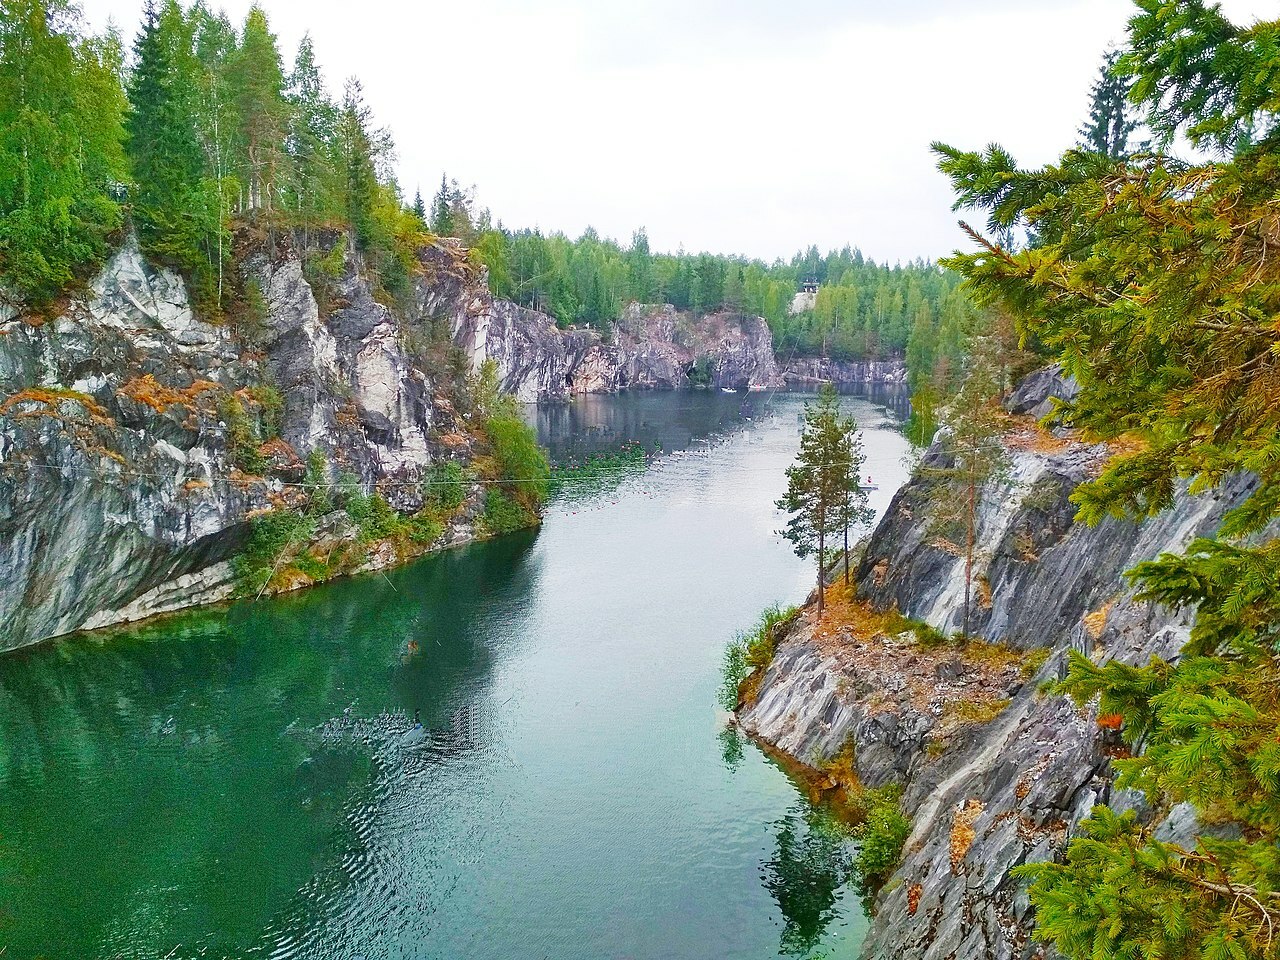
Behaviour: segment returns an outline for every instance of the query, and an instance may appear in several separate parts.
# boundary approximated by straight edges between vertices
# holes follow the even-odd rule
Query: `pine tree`
[[[930,480],[931,530],[947,542],[961,536],[965,587],[962,614],[962,633],[968,637],[972,608],[972,590],[977,549],[978,517],[984,493],[1007,479],[1009,464],[1002,442],[1003,412],[999,405],[999,385],[991,368],[979,355],[960,389],[943,412],[942,465],[921,467],[921,475]]]
[[[1129,94],[1133,84],[1131,79],[1118,73],[1119,51],[1111,50],[1105,54],[1098,78],[1092,87],[1088,120],[1079,130],[1082,146],[1113,159],[1122,159],[1131,153],[1130,139],[1139,126],[1138,120],[1130,115]]]
[[[141,32],[135,44],[135,65],[129,88],[128,149],[135,181],[134,221],[144,248],[160,261],[175,266],[187,275],[198,303],[220,309],[218,281],[221,251],[226,251],[223,207],[219,183],[198,139],[201,67],[193,51],[193,26],[175,0],[165,0],[158,12],[153,0],[148,0]]]
[[[227,66],[238,118],[243,167],[241,178],[247,190],[247,210],[272,210],[277,184],[277,175],[282,165],[285,137],[289,122],[289,114],[282,63],[276,39],[270,30],[266,15],[256,3],[250,10],[245,23],[240,44]]]
[[[292,169],[289,180],[290,206],[305,226],[339,215],[335,200],[334,151],[337,143],[338,109],[327,93],[314,53],[313,42],[306,34],[300,43],[288,86],[289,120],[287,147]]]
[[[868,490],[862,485],[862,473],[865,457],[856,419],[850,416],[839,419],[838,426],[843,439],[837,460],[840,488],[840,526],[843,537],[843,551],[844,577],[846,585],[850,584],[851,570],[849,543],[850,531],[869,526],[875,520],[875,514],[868,502]]]
[[[364,101],[362,84],[353,77],[346,85],[337,131],[337,145],[342,175],[346,217],[353,229],[358,243],[366,247],[378,240],[374,209],[378,188],[374,139],[371,133],[371,112]]]
[[[77,8],[60,0],[0,0],[0,282],[35,306],[44,305],[103,258],[109,236],[121,224],[121,211],[114,195],[127,179],[123,147],[124,96],[120,80],[122,58],[118,38],[112,33],[100,38],[82,36]]]
[[[840,533],[846,503],[849,499],[850,447],[846,432],[848,424],[840,415],[838,394],[830,384],[825,384],[815,403],[806,404],[804,424],[796,463],[787,469],[788,488],[784,497],[777,501],[777,509],[792,515],[781,535],[791,541],[798,557],[817,557],[817,596],[819,617],[824,609],[828,541]]]
[[[420,188],[415,193],[415,197],[413,206],[413,210],[416,217],[425,225],[427,213]]]
[[[1274,255],[1274,197],[1280,194],[1276,122],[1280,100],[1280,20],[1239,28],[1198,0],[1140,0],[1121,65],[1134,76],[1133,96],[1147,109],[1146,123],[1167,141],[1180,133],[1224,158],[1194,163],[1159,155],[1122,168],[1093,152],[1070,151],[1044,170],[1022,170],[998,146],[979,154],[936,145],[961,206],[985,210],[994,224],[1025,221],[1043,238],[1035,248],[1009,253],[967,227],[978,249],[949,259],[978,298],[1011,310],[1022,330],[1056,353],[1082,389],[1056,416],[1100,440],[1123,438],[1125,451],[1073,494],[1081,521],[1096,523],[1108,516],[1150,517],[1170,506],[1181,481],[1200,494],[1234,475],[1252,475],[1251,489],[1214,534],[1130,571],[1141,598],[1196,614],[1189,641],[1175,661],[1156,658],[1143,667],[1073,655],[1063,690],[1120,730],[1132,756],[1115,761],[1118,787],[1143,789],[1158,810],[1187,801],[1219,829],[1184,846],[1162,838],[1135,816],[1097,807],[1062,861],[1025,867],[1040,936],[1070,957],[1276,958],[1280,920],[1280,665],[1280,543],[1273,534],[1280,515],[1280,390],[1276,356],[1280,271]]]
[[[453,193],[446,174],[442,174],[442,179],[439,189],[433,199],[431,211],[430,226],[432,232],[439,236],[453,236],[455,232],[455,225],[453,219]]]

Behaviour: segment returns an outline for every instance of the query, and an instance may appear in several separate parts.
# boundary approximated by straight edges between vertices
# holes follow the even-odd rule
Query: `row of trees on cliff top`
[[[579,239],[527,230],[488,229],[474,232],[475,249],[489,270],[494,294],[551,314],[561,322],[605,327],[618,318],[627,302],[671,303],[678,309],[702,314],[723,310],[762,316],[769,321],[779,353],[852,360],[897,357],[914,352],[918,370],[931,370],[937,354],[958,360],[973,307],[958,289],[961,278],[923,260],[896,266],[875,263],[849,247],[822,255],[816,248],[773,263],[721,255],[652,253],[645,230],[638,230],[625,247],[588,229]],[[813,302],[792,313],[796,295],[806,281],[820,285]]]
[[[642,229],[626,248],[589,230],[580,238],[495,227],[456,181],[444,180],[431,202],[405,200],[392,174],[393,144],[389,133],[375,125],[358,81],[349,80],[339,101],[328,95],[310,40],[305,37],[288,69],[264,11],[255,5],[239,27],[200,1],[186,8],[175,0],[149,0],[129,56],[119,34],[88,35],[70,0],[0,0],[0,283],[37,305],[48,303],[97,267],[124,224],[126,209],[148,254],[184,273],[201,308],[215,314],[229,307],[230,224],[237,215],[252,215],[283,228],[333,227],[352,230],[376,277],[393,293],[404,289],[423,232],[460,237],[489,269],[494,294],[553,314],[559,321],[608,327],[629,301],[673,303],[679,309],[703,313],[723,309],[765,316],[772,324],[780,353],[855,359],[906,355],[913,370],[930,375],[939,364],[955,370],[974,309],[957,289],[960,278],[923,261],[895,267],[874,263],[850,248],[821,255],[816,248],[775,263],[706,254],[654,254]],[[804,280],[822,285],[811,308],[792,314],[792,301]]]
[[[291,70],[287,71],[263,10],[254,5],[240,29],[199,1],[187,9],[174,0],[148,0],[127,68],[123,40],[112,30],[99,37],[85,33],[76,7],[67,0],[0,0],[0,283],[37,306],[48,303],[99,265],[130,209],[141,243],[151,256],[182,271],[202,309],[216,314],[227,307],[231,217],[257,213],[284,227],[325,226],[351,230],[385,289],[404,285],[423,224],[403,202],[391,173],[392,145],[389,135],[374,125],[358,81],[348,81],[340,102],[327,94],[309,38],[302,41]]]
[[[1242,958],[1280,956],[1280,538],[1280,258],[1280,20],[1240,27],[1200,0],[1138,0],[1126,48],[1114,66],[1157,140],[1142,153],[1076,148],[1042,170],[1023,169],[999,146],[973,152],[939,144],[940,166],[954,183],[958,207],[985,212],[985,229],[967,228],[976,248],[949,260],[979,299],[1012,312],[1023,331],[1059,356],[1082,390],[1057,416],[1091,436],[1121,443],[1103,472],[1074,493],[1081,519],[1094,524],[1108,516],[1147,518],[1167,508],[1184,482],[1199,494],[1242,472],[1254,478],[1246,500],[1228,514],[1218,533],[1138,566],[1130,575],[1142,598],[1196,613],[1189,641],[1174,662],[1157,658],[1142,666],[1074,655],[1063,689],[1083,705],[1096,701],[1101,726],[1120,729],[1129,752],[1115,762],[1121,786],[1145,790],[1157,811],[1188,801],[1210,830],[1187,845],[1162,839],[1132,814],[1097,807],[1061,862],[1025,866],[1040,936],[1072,958]],[[1012,229],[1027,229],[1036,242],[1015,252],[996,241]],[[1170,151],[1181,136],[1201,151],[1196,159],[1177,158]]]

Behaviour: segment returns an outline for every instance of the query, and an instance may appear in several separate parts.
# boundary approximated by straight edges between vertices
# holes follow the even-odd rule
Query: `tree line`
[[[606,328],[618,319],[627,303],[670,303],[679,310],[702,314],[725,311],[765,317],[774,333],[776,350],[782,356],[823,356],[841,360],[905,358],[921,379],[931,375],[940,361],[956,370],[976,311],[959,288],[961,277],[921,259],[905,265],[880,264],[849,247],[822,255],[816,247],[774,263],[737,256],[652,252],[645,229],[637,230],[625,246],[588,228],[579,238],[527,229],[508,231],[497,226],[471,233],[476,253],[489,269],[493,294],[550,314],[560,323]],[[440,198],[447,190],[456,193],[456,185],[443,185],[433,209],[450,210],[443,225],[467,230],[466,211]],[[806,283],[818,286],[812,300],[796,300]],[[486,210],[478,217],[488,224]]]
[[[129,215],[147,254],[182,272],[200,309],[215,315],[228,309],[232,219],[267,217],[273,226],[293,229],[332,228],[352,230],[376,277],[390,290],[405,284],[422,222],[404,202],[391,171],[395,151],[388,131],[375,125],[358,79],[350,79],[336,101],[327,91],[310,38],[304,38],[289,69],[263,10],[255,5],[239,28],[200,0],[188,8],[173,0],[148,0],[130,58],[117,30],[88,34],[75,5],[65,0],[0,0],[0,283],[31,305],[47,304],[99,265]]]
[[[201,311],[216,316],[236,309],[239,295],[230,263],[233,224],[254,220],[307,237],[314,230],[350,230],[374,279],[392,295],[406,292],[416,249],[427,235],[457,237],[488,270],[493,294],[547,312],[560,322],[609,329],[629,302],[666,302],[698,314],[724,310],[766,317],[780,356],[824,356],[849,360],[906,357],[916,387],[953,380],[976,315],[953,273],[925,261],[893,266],[874,262],[850,247],[823,255],[814,247],[773,264],[737,256],[653,252],[643,228],[624,246],[588,228],[581,237],[494,225],[468,189],[445,177],[431,200],[405,198],[393,174],[394,140],[374,119],[357,78],[348,80],[339,99],[329,95],[310,37],[304,37],[288,66],[263,8],[255,5],[239,26],[201,1],[148,0],[128,55],[120,33],[89,34],[71,0],[0,0],[0,284],[29,305],[47,305],[99,266],[129,218],[147,255],[182,272]],[[792,309],[805,283],[817,284],[816,296]]]

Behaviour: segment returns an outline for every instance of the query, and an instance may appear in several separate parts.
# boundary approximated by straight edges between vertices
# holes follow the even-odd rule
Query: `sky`
[[[538,227],[578,236],[588,225],[625,243],[643,225],[654,250],[740,254],[772,261],[815,243],[823,251],[849,244],[881,262],[936,258],[963,244],[950,191],[928,148],[934,139],[970,149],[999,141],[1024,165],[1047,163],[1075,140],[1104,49],[1123,42],[1130,0],[443,0],[260,0],[281,43],[287,70],[302,35],[310,32],[330,90],[338,95],[347,76],[359,76],[378,123],[390,127],[397,143],[399,181],[409,197],[419,185],[428,201],[444,174],[476,189],[477,200],[508,228]],[[139,23],[142,0],[80,0],[89,24],[100,29],[111,18],[129,39]],[[1258,0],[1224,0],[1223,10],[1239,23],[1275,16],[1273,4]],[[208,0],[241,23],[252,0]]]

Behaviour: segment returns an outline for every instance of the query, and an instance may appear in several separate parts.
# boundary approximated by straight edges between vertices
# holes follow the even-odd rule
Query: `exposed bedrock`
[[[739,713],[742,727],[816,769],[852,745],[858,775],[867,786],[899,781],[914,825],[901,865],[881,893],[864,954],[871,957],[997,960],[1035,956],[1028,899],[1011,872],[1019,864],[1060,856],[1075,828],[1096,804],[1145,807],[1139,798],[1114,790],[1108,752],[1119,746],[1091,712],[1039,689],[1043,681],[1060,676],[1071,648],[1096,658],[1144,664],[1152,655],[1173,656],[1187,640],[1191,614],[1136,601],[1123,575],[1132,565],[1216,531],[1225,512],[1245,498],[1253,481],[1237,476],[1209,494],[1179,494],[1173,507],[1142,525],[1110,519],[1093,528],[1076,522],[1068,495],[1112,454],[1107,447],[1045,432],[1031,417],[1048,412],[1050,395],[1066,395],[1074,387],[1051,369],[1029,377],[1007,403],[1019,416],[1004,438],[1013,464],[1010,483],[983,496],[979,519],[978,583],[970,630],[991,642],[966,649],[921,645],[913,635],[816,629],[809,611],[782,641],[754,702]],[[960,628],[965,566],[960,551],[931,532],[927,474],[919,474],[896,495],[856,571],[858,593],[873,611],[895,608],[948,633]],[[1187,810],[1176,810],[1161,829],[1192,836],[1198,827]],[[924,456],[926,465],[944,456],[937,444]]]

